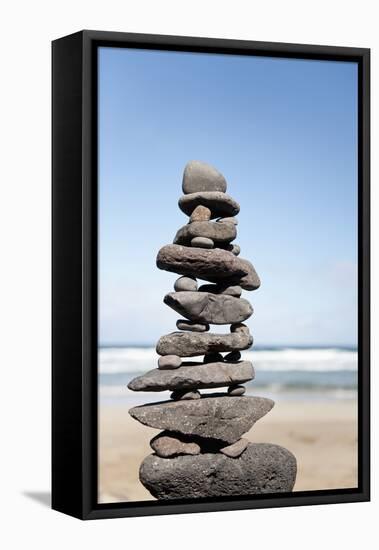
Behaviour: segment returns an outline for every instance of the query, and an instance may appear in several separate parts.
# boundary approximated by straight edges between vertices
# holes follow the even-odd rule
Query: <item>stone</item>
[[[242,293],[242,288],[238,285],[234,285],[228,286],[212,284],[203,284],[198,289],[199,292],[209,292],[215,294],[223,294],[232,296],[236,297],[240,297]]]
[[[196,291],[198,287],[198,285],[195,277],[183,276],[181,276],[175,281],[174,286],[175,291]]]
[[[201,205],[198,205],[192,213],[190,218],[189,223],[196,222],[200,222],[209,221],[211,218],[211,213],[210,209]]]
[[[218,325],[227,324],[238,323],[247,319],[252,315],[253,309],[249,301],[224,294],[220,295],[203,292],[171,292],[164,297],[164,303],[180,314],[192,321],[208,324],[214,324]]]
[[[226,355],[225,355],[224,359],[229,362],[233,362],[241,360],[241,353],[238,351],[235,351],[231,352]]]
[[[236,323],[231,325],[230,329],[232,333],[236,333],[248,335],[250,334],[249,329],[245,324],[241,323]]]
[[[194,237],[191,241],[190,243],[192,247],[202,248],[206,249],[210,249],[214,248],[214,244],[213,240],[205,237]]]
[[[238,385],[233,385],[228,387],[228,395],[233,396],[241,396],[245,394],[246,393],[246,389],[244,386]]]
[[[225,218],[220,218],[216,220],[218,224],[219,223],[223,223],[235,225],[238,225],[238,220],[234,217],[223,217]]]
[[[159,355],[164,355],[173,354],[182,357],[191,357],[198,356],[213,352],[224,352],[244,350],[250,348],[253,342],[253,339],[249,332],[244,332],[240,331],[229,334],[206,333],[184,332],[175,332],[162,336],[157,343],[156,350]]]
[[[182,363],[182,359],[178,356],[173,354],[169,354],[171,355],[167,355],[161,356],[158,360],[158,367],[163,370],[166,369],[176,369],[180,367]]]
[[[201,450],[199,444],[193,441],[188,437],[184,436],[181,434],[175,434],[170,432],[164,431],[153,438],[150,442],[151,447],[160,458],[167,458],[183,454],[186,455],[198,455]]]
[[[190,194],[186,194],[181,197],[178,202],[179,208],[186,214],[190,216],[196,207],[200,205],[204,206],[210,209],[211,213],[211,219],[226,216],[233,216],[239,213],[240,207],[238,203],[231,197],[225,193],[214,191],[204,191],[202,192],[195,192]]]
[[[177,328],[180,330],[196,332],[205,332],[209,330],[209,324],[202,324],[187,320],[183,320],[179,319],[176,323]]]
[[[236,458],[242,454],[248,446],[249,442],[246,438],[242,438],[237,441],[231,445],[224,447],[220,449],[220,452],[227,456],[232,458]]]
[[[189,366],[184,365],[180,367],[169,370],[153,369],[146,373],[131,380],[128,385],[129,389],[135,391],[149,391],[153,392],[169,390],[173,391],[178,390],[188,390],[208,388],[216,388],[239,384],[254,379],[254,370],[251,362],[246,361],[242,361],[238,363],[232,363],[218,362]]]
[[[237,256],[239,255],[241,250],[239,245],[235,244],[233,244],[231,250],[232,254],[235,254],[233,255]]]
[[[236,238],[236,229],[234,225],[228,224],[220,224],[216,222],[196,222],[190,223],[180,228],[177,232],[174,239],[174,244],[178,244],[189,245],[195,237],[203,237],[212,240],[216,245],[219,243],[229,243]]]
[[[238,285],[247,290],[254,290],[260,287],[260,280],[252,264],[246,260],[240,258],[228,251],[217,248],[209,250],[172,244],[162,247],[157,256],[157,267],[164,270],[181,274],[195,276],[210,282],[226,284],[224,286]]]
[[[185,434],[221,440],[230,444],[240,439],[243,434],[250,430],[255,423],[272,409],[274,402],[267,398],[251,396],[233,397],[225,395],[208,397],[203,396],[198,400],[167,401],[138,406],[129,410],[130,415],[143,424],[154,428],[178,432]]]
[[[203,358],[203,363],[208,363],[223,362],[224,360],[223,356],[219,353],[208,353],[210,354],[205,354]]]
[[[227,187],[227,183],[223,175],[215,168],[209,164],[199,161],[189,161],[185,167],[183,176],[182,187],[184,193],[186,194],[201,191],[216,191],[225,192]]]
[[[182,391],[176,390],[169,396],[174,400],[191,400],[198,399],[202,398],[200,392],[196,391],[197,390],[189,391]]]
[[[140,468],[139,476],[142,483],[156,499],[165,500],[170,499],[242,496],[265,494],[286,493],[292,491],[296,480],[297,466],[295,457],[290,451],[278,445],[263,443],[249,443],[244,452],[238,458],[231,458],[222,453],[214,454],[202,454],[195,456],[181,456],[168,460],[152,454],[145,458]]]

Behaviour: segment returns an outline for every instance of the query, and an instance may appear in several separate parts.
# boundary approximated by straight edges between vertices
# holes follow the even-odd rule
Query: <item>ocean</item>
[[[255,379],[246,383],[247,395],[259,395],[278,400],[328,400],[357,399],[357,349],[352,347],[284,347],[258,347],[242,352],[242,359],[252,361],[255,369]],[[158,357],[153,346],[105,346],[99,348],[99,396],[101,405],[135,405],[169,398],[170,392],[133,392],[127,389],[127,384],[132,378],[156,367]],[[207,394],[213,390],[201,390]]]

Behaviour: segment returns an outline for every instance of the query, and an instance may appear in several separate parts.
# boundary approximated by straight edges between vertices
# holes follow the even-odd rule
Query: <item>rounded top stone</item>
[[[204,162],[194,160],[187,163],[185,167],[183,175],[182,188],[184,194],[188,194],[203,191],[216,191],[225,192],[227,187],[227,183],[223,175],[214,167]]]

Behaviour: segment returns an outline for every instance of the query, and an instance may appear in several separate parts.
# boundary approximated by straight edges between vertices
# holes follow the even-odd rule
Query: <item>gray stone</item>
[[[233,244],[231,250],[232,254],[235,254],[233,255],[237,256],[239,255],[241,250],[239,245],[235,244]]]
[[[190,245],[193,247],[201,248],[206,249],[210,249],[214,248],[214,243],[211,239],[204,237],[195,237],[191,240]]]
[[[246,438],[242,438],[237,441],[231,445],[224,447],[220,449],[220,452],[227,456],[232,458],[236,458],[240,456],[245,450],[250,442]]]
[[[234,285],[228,286],[212,284],[204,284],[199,287],[199,292],[209,292],[215,294],[223,294],[232,296],[236,297],[240,297],[242,293],[242,288],[238,285]]]
[[[233,216],[239,213],[240,207],[238,203],[231,197],[225,193],[214,191],[209,192],[205,191],[203,192],[196,192],[184,195],[178,201],[179,208],[186,214],[190,216],[196,207],[200,205],[207,207],[211,210],[211,219],[221,216]]]
[[[231,325],[230,329],[232,333],[236,333],[248,335],[250,334],[249,329],[245,324],[241,323],[236,323]]]
[[[181,357],[192,357],[202,355],[213,352],[224,352],[244,350],[250,348],[253,342],[252,336],[247,332],[238,331],[230,334],[203,333],[187,332],[175,332],[162,336],[157,343],[156,350],[159,355],[175,354]]]
[[[212,282],[225,284],[225,286],[235,285],[239,285],[246,290],[256,290],[260,285],[260,280],[252,264],[246,260],[240,258],[228,251],[217,248],[209,250],[172,244],[162,247],[157,256],[157,267],[166,271],[178,273],[182,275],[191,275]]]
[[[231,363],[219,362],[189,366],[183,366],[169,370],[153,369],[146,373],[131,380],[128,385],[128,388],[134,391],[144,391],[187,390],[223,387],[242,383],[254,379],[254,370],[251,362],[246,361],[242,361],[238,363]]]
[[[182,291],[196,291],[198,287],[198,285],[195,277],[184,276],[180,276],[175,282],[174,285],[174,289],[179,292]]]
[[[296,480],[297,466],[295,457],[291,452],[281,446],[263,443],[250,443],[244,451],[238,458],[231,458],[222,454],[202,454],[195,456],[181,456],[168,460],[152,455],[147,456],[141,465],[139,474],[141,482],[145,487],[155,498],[162,499],[219,497],[224,496],[244,496],[264,494],[286,493],[292,491]]]
[[[176,369],[180,367],[182,363],[182,359],[179,356],[172,354],[168,355],[162,356],[158,359],[158,365],[159,369]]]
[[[250,430],[255,423],[272,409],[274,402],[269,399],[252,396],[232,397],[225,395],[219,396],[204,397],[195,401],[187,400],[159,402],[135,407],[129,410],[130,415],[143,424],[151,427],[207,438],[218,439],[230,444],[240,439],[243,434]]]
[[[238,385],[233,385],[228,387],[228,395],[233,396],[241,396],[245,394],[246,393],[246,389],[244,386]]]
[[[234,217],[225,217],[217,219],[217,223],[223,223],[235,225],[238,225],[238,220]]]
[[[241,360],[241,353],[238,351],[234,351],[229,353],[224,357],[225,361],[232,362],[238,361]]]
[[[200,392],[196,391],[197,390],[189,391],[184,391],[174,390],[170,396],[172,400],[193,400],[202,398]]]
[[[168,294],[164,298],[164,303],[180,314],[192,321],[202,323],[219,325],[226,324],[238,323],[247,319],[252,315],[253,309],[250,303],[244,299],[222,294],[220,295],[203,292],[173,292]]]
[[[223,362],[224,360],[223,356],[219,353],[208,353],[210,354],[205,354],[203,358],[203,363],[208,363]]]
[[[196,222],[200,222],[209,221],[211,217],[211,213],[210,209],[201,205],[198,205],[192,213],[190,218],[189,223]]]
[[[176,323],[177,328],[180,330],[196,332],[206,332],[210,329],[209,324],[202,324],[194,322],[187,320],[183,320],[179,319]]]
[[[236,238],[236,230],[234,225],[228,224],[222,224],[215,222],[194,222],[181,227],[176,234],[174,241],[175,244],[189,245],[194,237],[204,237],[212,240],[217,247],[217,243],[229,243]]]
[[[207,163],[199,161],[189,161],[185,167],[183,176],[182,189],[185,194],[201,191],[216,191],[225,192],[227,187],[227,183],[223,175],[215,168]]]
[[[164,431],[153,438],[150,442],[151,447],[159,457],[166,458],[184,454],[185,455],[198,455],[201,451],[199,444],[193,441],[188,437],[181,434],[174,434],[170,432]]]

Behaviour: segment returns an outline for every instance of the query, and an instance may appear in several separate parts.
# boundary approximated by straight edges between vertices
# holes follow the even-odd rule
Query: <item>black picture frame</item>
[[[52,75],[53,115],[52,130],[53,184],[52,207],[53,212],[52,321],[52,508],[81,519],[89,519],[166,514],[366,501],[370,498],[370,197],[370,50],[361,48],[292,44],[94,31],[86,30],[55,40],[52,44]],[[245,497],[176,501],[97,504],[97,228],[97,50],[99,46],[134,48],[326,60],[353,61],[358,62],[358,134],[358,261],[359,265],[358,282],[358,446],[359,450],[358,487],[354,489],[325,490]]]

